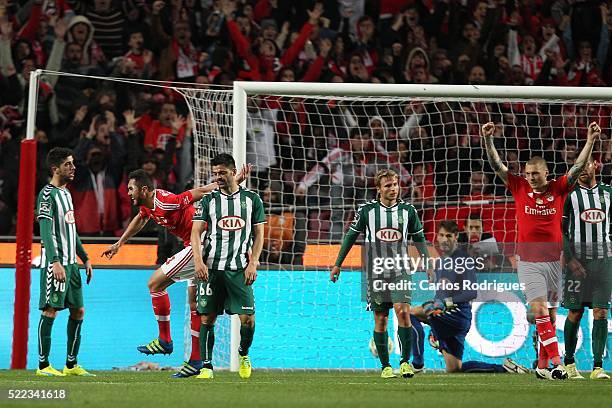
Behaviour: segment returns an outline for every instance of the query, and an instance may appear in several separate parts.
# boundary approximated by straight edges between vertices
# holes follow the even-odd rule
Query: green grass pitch
[[[612,401],[612,380],[604,381],[583,380],[557,382],[538,380],[532,375],[444,374],[422,374],[408,380],[400,378],[385,380],[378,378],[376,372],[305,372],[255,371],[249,380],[241,380],[236,373],[217,371],[213,380],[198,380],[194,378],[177,380],[169,378],[170,372],[127,373],[98,371],[96,378],[43,378],[34,376],[32,371],[0,371],[0,406],[31,407],[180,407],[278,407],[370,407],[470,407],[485,408],[487,403],[495,407],[583,407],[605,407]],[[66,389],[68,396],[67,400],[54,402],[27,401],[9,402],[6,398],[8,389]]]

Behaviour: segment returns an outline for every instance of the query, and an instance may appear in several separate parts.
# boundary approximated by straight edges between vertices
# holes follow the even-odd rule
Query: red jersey
[[[518,225],[518,253],[522,261],[539,262],[548,262],[559,261],[563,242],[562,229],[562,217],[565,200],[571,189],[567,175],[549,181],[547,190],[541,193],[535,192],[524,178],[508,173],[508,186],[514,198]]]
[[[157,120],[156,120],[151,123],[149,127],[146,131],[144,139],[144,146],[154,149],[160,149],[165,150],[168,142],[173,137],[172,132],[172,128],[164,126]],[[176,137],[177,142],[182,142],[184,138],[185,134],[185,126],[181,126]]]
[[[192,226],[192,220],[196,208],[192,205],[193,201],[193,196],[189,190],[177,195],[161,189],[156,189],[154,193],[154,208],[150,209],[144,206],[140,206],[139,215],[144,219],[151,219],[159,225],[168,229],[170,233],[182,239],[185,246],[189,246]]]

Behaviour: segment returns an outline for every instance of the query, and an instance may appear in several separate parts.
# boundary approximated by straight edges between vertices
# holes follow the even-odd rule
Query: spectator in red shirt
[[[185,136],[185,130],[186,120],[184,117],[177,115],[176,106],[170,102],[164,102],[157,120],[153,121],[145,134],[144,143],[145,150],[150,152],[157,148],[164,150],[170,138],[175,138],[177,143],[177,149]]]

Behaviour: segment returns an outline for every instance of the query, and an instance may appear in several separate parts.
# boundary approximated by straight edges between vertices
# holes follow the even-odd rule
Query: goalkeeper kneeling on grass
[[[469,268],[464,265],[475,264],[465,262],[470,255],[457,244],[459,228],[455,221],[445,220],[439,223],[437,227],[436,242],[441,258],[436,263],[434,287],[437,289],[433,300],[426,302],[421,306],[413,306],[411,310],[411,319],[418,344],[413,349],[415,370],[421,368],[423,364],[423,331],[421,322],[430,324],[433,336],[438,340],[439,349],[445,360],[446,372],[451,373],[457,372],[480,373],[526,373],[530,371],[508,358],[501,364],[494,364],[476,361],[462,361],[465,339],[471,325],[472,318],[471,301],[477,297],[477,290],[463,290],[464,281],[476,282],[476,276],[474,268]],[[459,263],[454,261],[464,257]],[[449,262],[450,257],[453,262]]]

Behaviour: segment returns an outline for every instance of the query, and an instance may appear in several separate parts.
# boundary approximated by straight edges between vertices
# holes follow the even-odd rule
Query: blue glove
[[[440,299],[434,299],[423,303],[422,307],[425,314],[428,318],[432,316],[437,316],[442,314],[446,311],[446,307],[444,301]]]

